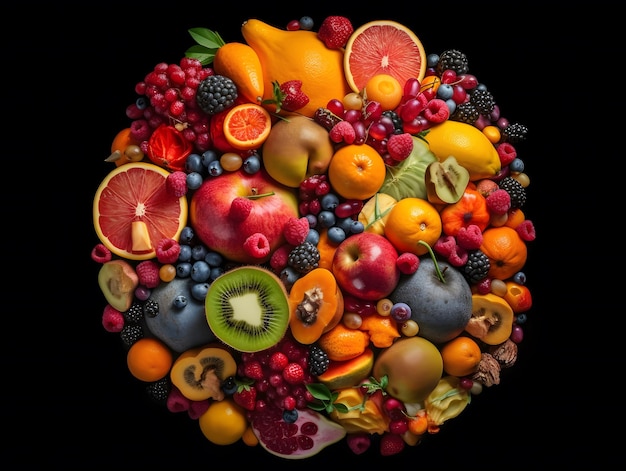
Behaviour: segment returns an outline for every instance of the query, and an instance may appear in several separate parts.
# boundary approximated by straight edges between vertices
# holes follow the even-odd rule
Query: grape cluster
[[[363,200],[345,199],[340,197],[333,191],[325,173],[307,177],[299,186],[299,208],[300,214],[308,219],[310,228],[319,240],[319,229],[326,229],[329,240],[334,244],[338,244],[350,235],[359,233],[364,231],[364,224],[358,220],[358,216],[363,206]]]
[[[197,90],[201,82],[209,76],[215,74],[211,68],[204,68],[199,60],[185,57],[177,64],[159,63],[145,76],[144,80],[137,83],[134,90],[139,96],[135,103],[128,106],[126,110],[127,117],[131,119],[131,135],[136,141],[140,142],[142,151],[146,153],[148,140],[155,129],[163,124],[175,126],[183,135],[185,139],[192,143],[198,152],[203,152],[209,149],[211,142],[209,121],[210,117],[199,107],[196,98]]]

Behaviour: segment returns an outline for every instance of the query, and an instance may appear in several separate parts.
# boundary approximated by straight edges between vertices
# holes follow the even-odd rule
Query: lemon
[[[442,162],[450,156],[454,156],[459,164],[468,170],[471,181],[492,177],[498,173],[501,169],[500,159],[496,149],[491,141],[478,128],[466,123],[451,120],[447,120],[430,128],[425,137],[431,151],[437,156],[438,160]]]
[[[209,441],[218,445],[229,445],[234,443],[241,439],[245,432],[248,425],[244,410],[239,406],[230,398],[226,398],[220,401],[213,401],[205,413],[200,416],[199,423],[202,432]]]

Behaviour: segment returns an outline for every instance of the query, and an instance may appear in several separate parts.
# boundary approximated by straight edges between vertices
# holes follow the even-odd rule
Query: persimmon
[[[456,236],[459,230],[463,227],[467,227],[472,224],[478,226],[483,232],[490,223],[490,214],[487,208],[485,197],[475,189],[467,187],[458,202],[449,205],[442,210],[440,214],[443,228],[443,232],[447,235]]]

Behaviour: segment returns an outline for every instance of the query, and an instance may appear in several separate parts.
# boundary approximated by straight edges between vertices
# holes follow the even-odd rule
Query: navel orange
[[[408,197],[400,200],[394,205],[388,214],[384,227],[384,235],[400,253],[405,252],[413,253],[419,256],[425,254],[428,249],[418,242],[421,240],[433,246],[442,233],[442,223],[438,210],[430,203],[422,198]]]
[[[502,226],[498,227],[490,227],[483,232],[483,241],[480,248],[490,260],[490,269],[488,275],[493,278],[504,280],[508,279],[523,268],[527,259],[527,247],[525,242],[519,235],[515,229],[507,226]]]
[[[477,367],[481,360],[481,351],[477,342],[471,338],[466,336],[459,336],[444,344],[440,351],[442,358],[444,371],[451,375],[459,377],[470,375],[475,372]]]
[[[353,199],[366,200],[376,194],[383,184],[386,173],[386,169],[384,161],[380,154],[372,147],[366,144],[350,144],[339,148],[332,157],[328,170],[328,179],[333,189],[341,196],[347,199]]]

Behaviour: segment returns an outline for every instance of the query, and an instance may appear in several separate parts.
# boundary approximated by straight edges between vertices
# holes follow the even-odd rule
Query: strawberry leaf
[[[185,51],[185,56],[189,58],[197,59],[205,66],[213,62],[216,52],[225,42],[218,33],[205,28],[193,28],[188,31],[197,44],[190,47]]]

